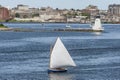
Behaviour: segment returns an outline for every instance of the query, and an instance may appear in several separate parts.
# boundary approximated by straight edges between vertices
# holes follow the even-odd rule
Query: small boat
[[[100,16],[96,16],[95,22],[93,26],[92,24],[92,29],[95,30],[102,30],[103,32],[104,28],[102,26],[100,18]]]
[[[67,67],[76,66],[76,65],[68,52],[64,45],[59,37],[58,37],[53,47],[52,49],[51,47],[50,56],[50,61],[49,66],[48,73],[53,72],[66,72],[67,71]]]
[[[71,28],[71,26],[67,24],[66,27],[67,28]]]

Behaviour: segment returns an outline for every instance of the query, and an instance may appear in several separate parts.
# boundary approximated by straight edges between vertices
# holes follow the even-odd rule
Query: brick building
[[[9,10],[8,9],[4,7],[0,7],[0,20],[8,20],[9,18]]]
[[[99,9],[96,7],[98,6],[91,5],[87,6],[84,10],[83,8],[82,13],[86,13],[95,15],[99,13]]]

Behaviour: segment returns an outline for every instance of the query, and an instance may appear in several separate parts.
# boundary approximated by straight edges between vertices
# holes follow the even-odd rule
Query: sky
[[[108,5],[111,4],[120,4],[120,0],[0,0],[0,5],[2,5],[2,6],[11,8],[15,7],[19,4],[29,5],[29,7],[39,8],[44,7],[45,7],[49,6],[53,8],[66,9],[64,8],[69,9],[73,8],[76,9],[83,9],[87,6],[89,5],[93,5],[98,6],[99,9],[106,10],[108,9]]]

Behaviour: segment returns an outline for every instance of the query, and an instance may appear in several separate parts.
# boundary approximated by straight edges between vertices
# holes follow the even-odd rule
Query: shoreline
[[[48,23],[46,24],[53,23],[65,23],[66,25],[66,22],[0,22],[3,23],[42,23],[40,24],[44,23]],[[71,24],[89,24],[91,23],[86,23],[74,22],[68,22]],[[120,23],[115,23],[107,22],[109,23],[104,22],[101,24],[120,24]]]

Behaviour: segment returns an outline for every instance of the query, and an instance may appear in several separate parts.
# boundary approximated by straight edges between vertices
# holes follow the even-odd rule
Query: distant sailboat
[[[93,26],[92,27],[93,30],[104,30],[104,28],[103,28],[101,23],[100,16],[97,16],[95,20],[95,22]]]
[[[62,42],[59,37],[58,37],[53,48],[52,48],[50,56],[50,62],[48,72],[65,72],[68,70],[65,68],[72,66],[76,66],[76,65],[73,60],[69,54],[67,50]]]

